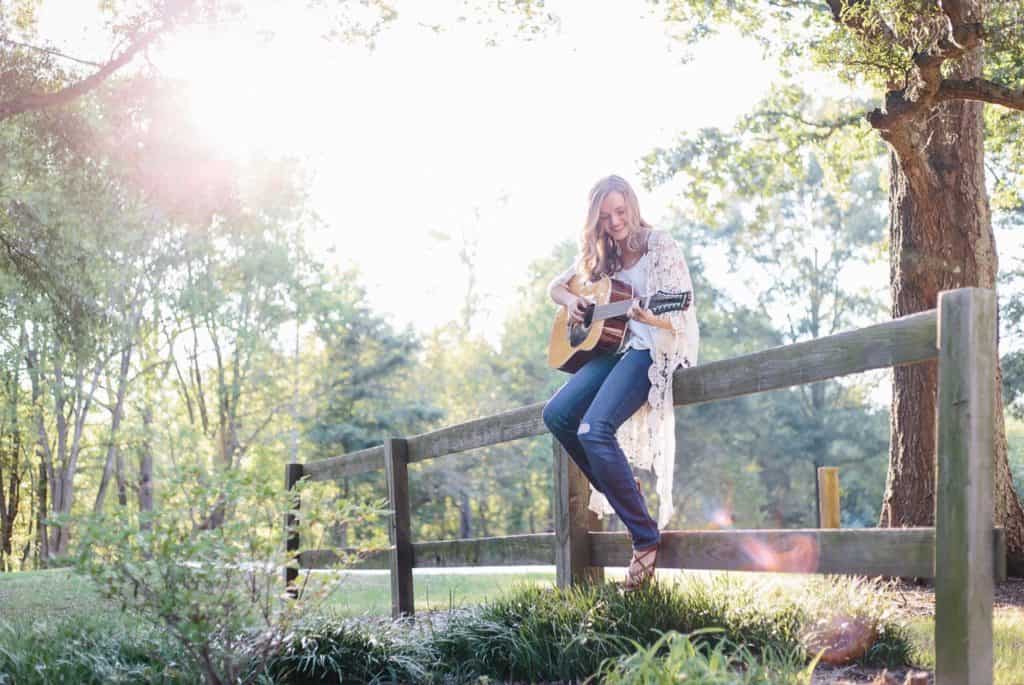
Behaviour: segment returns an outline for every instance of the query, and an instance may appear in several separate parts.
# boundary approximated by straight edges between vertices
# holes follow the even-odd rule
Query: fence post
[[[973,287],[939,293],[937,338],[939,342],[937,436],[935,583],[935,621],[936,685],[990,685],[993,679],[992,610],[994,589],[993,476],[996,344],[996,293]]]
[[[596,516],[587,506],[589,498],[589,483],[583,473],[574,463],[557,439],[553,437],[554,487],[554,504],[556,583],[561,589],[580,582],[593,583],[601,582],[604,578],[604,568],[590,566],[589,530],[596,528]]]
[[[291,510],[285,514],[285,552],[295,552],[299,549],[300,543],[299,533],[296,527],[298,517],[296,512],[300,509],[301,501],[299,496],[295,493]],[[287,463],[285,467],[285,485],[286,491],[291,492],[296,484],[303,476],[303,463]],[[298,575],[298,569],[288,565],[284,569],[285,591],[287,596],[292,599],[296,599],[298,594],[296,583]]]
[[[402,616],[412,616],[414,612],[414,597],[412,571],[413,557],[408,479],[408,451],[406,439],[390,438],[384,441],[385,466],[390,507],[393,513],[389,527],[389,537],[393,548],[391,553],[390,566],[392,613],[393,619]]]
[[[837,529],[841,527],[840,506],[839,477],[837,467],[818,467],[817,473],[819,500],[819,516],[818,527],[826,529]]]

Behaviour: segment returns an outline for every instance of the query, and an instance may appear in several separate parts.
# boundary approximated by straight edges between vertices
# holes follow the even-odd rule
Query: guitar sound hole
[[[569,339],[570,345],[574,347],[579,345],[586,339],[589,332],[589,325],[573,323],[569,325]]]
[[[585,341],[590,331],[593,320],[595,305],[591,303],[584,312],[584,319],[582,323],[571,323],[569,326],[569,336],[570,344],[575,347]]]

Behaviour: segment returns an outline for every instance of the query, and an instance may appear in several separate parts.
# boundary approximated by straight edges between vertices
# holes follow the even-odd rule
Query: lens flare
[[[742,537],[739,544],[751,565],[750,570],[803,573],[812,573],[817,570],[819,562],[819,548],[815,536],[810,534],[789,534],[782,536],[777,536],[771,541],[755,534]]]

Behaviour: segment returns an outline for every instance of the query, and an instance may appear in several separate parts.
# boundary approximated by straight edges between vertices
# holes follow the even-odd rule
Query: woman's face
[[[628,208],[624,197],[619,191],[612,191],[606,195],[601,204],[598,222],[602,231],[608,234],[616,241],[624,241],[629,232],[628,221]]]

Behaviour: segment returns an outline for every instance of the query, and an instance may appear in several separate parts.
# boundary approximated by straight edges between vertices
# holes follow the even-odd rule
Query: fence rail
[[[1005,531],[993,526],[992,467],[995,396],[995,297],[993,291],[970,288],[940,293],[938,308],[860,329],[677,371],[673,380],[674,404],[689,405],[800,385],[865,371],[939,359],[936,528],[664,531],[658,567],[671,568],[935,577],[936,585],[936,683],[992,683],[992,600],[995,580],[1005,578]],[[369,553],[358,565],[364,568],[390,568],[392,583],[393,615],[413,614],[412,568],[469,565],[555,565],[558,586],[602,578],[604,566],[625,566],[632,551],[627,533],[598,532],[586,505],[590,485],[554,440],[554,533],[412,543],[408,491],[408,464],[547,433],[541,417],[543,402],[406,438],[390,438],[380,446],[311,463],[287,465],[286,486],[290,488],[300,478],[331,480],[376,470],[386,473],[391,510],[389,548]],[[301,553],[298,560],[300,568],[325,568],[337,562],[337,554],[327,549]],[[288,549],[299,549],[294,531],[287,538]],[[288,568],[285,581],[292,583],[298,571]]]

